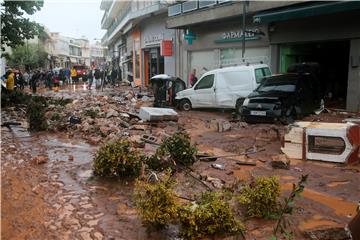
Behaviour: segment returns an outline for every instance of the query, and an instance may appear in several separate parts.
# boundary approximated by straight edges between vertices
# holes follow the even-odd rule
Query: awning
[[[322,3],[318,3],[310,5],[302,6],[292,6],[288,8],[280,10],[274,11],[267,11],[262,13],[256,14],[253,18],[253,23],[266,23],[300,18],[309,17],[346,11],[350,11],[360,9],[360,1],[342,1],[340,2]]]

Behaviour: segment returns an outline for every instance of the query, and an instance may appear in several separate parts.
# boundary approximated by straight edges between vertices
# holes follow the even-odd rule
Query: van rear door
[[[210,74],[204,76],[195,84],[194,89],[195,94],[192,100],[193,107],[205,107],[203,108],[210,107],[214,107],[215,101],[215,90],[214,86],[215,80],[215,74]]]

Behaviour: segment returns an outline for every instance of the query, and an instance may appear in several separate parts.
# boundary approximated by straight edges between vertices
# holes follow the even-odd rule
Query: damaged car
[[[317,79],[313,74],[307,73],[288,73],[264,78],[263,83],[249,95],[244,101],[240,111],[242,119],[247,122],[269,122],[280,121],[284,124],[288,124],[301,117],[313,113],[317,110],[323,108],[323,101],[319,93],[319,84]]]

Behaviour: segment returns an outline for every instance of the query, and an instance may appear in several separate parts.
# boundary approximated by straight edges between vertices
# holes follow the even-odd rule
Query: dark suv
[[[323,102],[319,93],[319,84],[317,79],[314,74],[306,73],[288,73],[286,74],[278,75],[264,78],[260,86],[256,89],[245,99],[240,111],[240,113],[244,121],[251,122],[270,122],[278,120],[285,124],[291,123],[295,119],[301,116],[313,113],[314,111],[323,107]]]

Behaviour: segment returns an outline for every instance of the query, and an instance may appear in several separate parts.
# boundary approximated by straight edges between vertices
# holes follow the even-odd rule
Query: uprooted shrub
[[[110,177],[119,177],[121,178],[136,177],[140,175],[143,159],[144,157],[137,151],[133,149],[129,141],[118,139],[120,140],[111,141],[103,145],[97,152],[94,159],[93,168],[94,174],[99,176]]]
[[[197,151],[197,148],[191,144],[189,135],[184,132],[177,132],[170,137],[167,137],[156,151],[155,155],[147,159],[148,167],[155,170],[161,170],[170,166],[174,166],[173,162],[185,166],[191,166],[196,160],[195,155]],[[165,165],[165,167],[161,167]]]
[[[280,195],[280,186],[278,178],[274,176],[270,177],[257,177],[254,182],[251,183],[244,186],[237,197],[240,204],[244,206],[246,210],[246,214],[250,217],[271,218],[275,217],[278,212],[279,205],[278,204],[278,199]]]
[[[176,181],[172,181],[168,178],[162,182],[150,183],[143,181],[137,180],[135,184],[134,197],[135,203],[138,210],[143,223],[149,231],[154,230],[159,230],[164,228],[170,223],[176,219],[178,215],[177,212],[178,207],[176,200],[176,195],[173,190],[173,187]]]
[[[235,234],[239,234],[245,229],[242,223],[234,217],[229,204],[220,193],[211,192],[209,193],[204,193],[198,202],[189,204],[179,209],[180,223],[180,235],[185,238],[190,239],[200,239],[207,236],[218,234],[223,235],[227,234],[231,235]]]
[[[45,115],[46,111],[46,102],[47,101],[42,98],[32,98],[28,104],[27,107],[26,112],[26,116],[29,123],[30,130],[39,131],[46,130],[48,125],[46,119]]]

